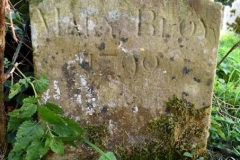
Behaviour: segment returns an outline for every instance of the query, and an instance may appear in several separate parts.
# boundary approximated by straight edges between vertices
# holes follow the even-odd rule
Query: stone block
[[[156,157],[164,159],[177,159],[186,151],[190,152],[196,157],[205,154],[208,135],[209,120],[218,45],[221,16],[221,6],[209,0],[150,0],[146,1],[138,0],[39,0],[30,2],[30,9],[32,36],[34,51],[34,66],[36,75],[45,74],[49,77],[51,83],[50,87],[43,95],[42,102],[51,101],[63,106],[66,115],[74,119],[91,133],[91,128],[99,128],[91,140],[104,150],[114,151],[118,158],[127,159],[131,157],[138,159],[152,159]],[[94,159],[93,150],[80,143],[78,148],[67,147],[65,156],[57,158],[64,160]],[[49,156],[49,159],[55,159],[57,155]]]

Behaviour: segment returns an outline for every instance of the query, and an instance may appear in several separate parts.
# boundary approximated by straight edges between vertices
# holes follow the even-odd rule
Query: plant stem
[[[32,82],[29,82],[34,92],[35,98],[38,98],[38,95]],[[22,77],[23,75],[23,78],[27,79],[27,78],[18,68],[17,66],[16,69],[21,75]],[[40,101],[37,99],[38,103],[38,105],[41,105]]]
[[[82,139],[83,142],[87,144],[95,150],[105,157],[107,160],[111,160],[102,150],[92,143],[85,139]]]

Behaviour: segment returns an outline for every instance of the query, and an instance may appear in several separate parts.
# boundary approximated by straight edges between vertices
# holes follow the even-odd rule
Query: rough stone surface
[[[240,34],[240,8],[239,10],[240,6],[240,0],[237,0],[232,3],[232,7],[229,6],[225,6],[224,9],[223,23],[223,27],[222,27],[224,34],[226,31],[230,31],[235,32],[239,34]]]
[[[145,1],[137,0],[39,0],[30,2],[31,23],[35,70],[36,75],[45,74],[49,77],[51,84],[50,88],[43,94],[43,101],[50,101],[55,102],[63,107],[67,116],[72,117],[83,126],[94,125],[106,125],[109,133],[104,139],[106,150],[115,150],[120,144],[127,148],[129,144],[141,145],[152,140],[154,136],[148,129],[148,122],[162,115],[169,114],[165,102],[174,95],[184,100],[189,104],[193,104],[198,109],[211,106],[213,84],[215,71],[221,13],[221,6],[208,0],[151,0]],[[84,159],[82,155],[91,154],[90,150],[84,153],[85,147],[80,144],[78,149],[68,148],[62,159]],[[203,138],[197,138],[194,142],[203,141],[200,151],[205,150],[208,133],[210,109],[209,108],[203,121],[204,134]]]

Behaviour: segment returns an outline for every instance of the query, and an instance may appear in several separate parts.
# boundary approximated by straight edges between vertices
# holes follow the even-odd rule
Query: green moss
[[[108,126],[101,124],[103,125],[90,125],[86,127],[87,135],[86,135],[89,141],[95,144],[96,145],[101,145],[105,146],[105,139],[109,134],[107,127]]]
[[[119,160],[149,160],[147,159],[156,160],[173,160],[177,159],[180,160],[197,159],[198,156],[206,157],[206,153],[199,153],[199,150],[205,147],[204,138],[204,133],[206,129],[202,121],[206,117],[208,106],[200,109],[195,109],[193,104],[188,103],[185,99],[179,99],[174,95],[173,98],[168,100],[166,103],[168,114],[164,115],[160,115],[155,119],[148,121],[148,132],[151,132],[151,140],[142,142],[142,144],[138,145],[132,145],[130,148],[118,147],[115,152]],[[192,158],[183,155],[186,151],[192,154]]]

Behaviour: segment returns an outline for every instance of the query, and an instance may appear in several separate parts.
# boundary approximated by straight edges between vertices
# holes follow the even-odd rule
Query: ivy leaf
[[[63,121],[62,117],[61,117],[53,112],[47,108],[43,106],[39,107],[38,108],[39,117],[46,122],[52,124],[62,125],[64,121]]]
[[[7,131],[9,132],[10,131],[14,131],[18,129],[18,127],[27,119],[18,118],[14,117],[10,117],[8,124]]]
[[[27,97],[29,98],[25,98],[23,101],[23,104],[21,108],[20,109],[16,109],[8,114],[10,117],[23,118],[28,118],[32,116],[32,115],[36,113],[37,109],[37,105],[35,104],[36,102],[36,98],[32,97]]]
[[[46,141],[45,146],[46,146],[50,147],[52,151],[60,155],[63,155],[64,153],[64,143],[59,139],[55,139],[57,138],[51,137],[49,136]]]
[[[97,160],[117,160],[113,152],[109,152],[105,153],[105,155],[101,155],[99,159]]]
[[[48,79],[45,75],[41,75],[39,78],[39,79],[34,80],[33,84],[37,92],[40,93],[44,92],[46,89],[47,91],[47,89],[49,85],[49,80]]]
[[[51,103],[47,103],[43,106],[45,107],[57,114],[63,114],[64,113],[63,109],[58,106],[58,105]]]
[[[28,120],[28,121],[23,122],[19,127],[16,137],[16,143],[14,145],[12,150],[15,152],[22,151],[20,150],[25,150],[30,143],[34,140],[36,140],[42,137],[43,137],[44,133],[44,128],[43,126],[39,124],[35,121]]]
[[[16,83],[10,87],[10,93],[8,97],[10,99],[14,97],[14,96],[20,92],[21,92],[21,85],[18,83]]]
[[[33,160],[40,159],[48,152],[49,148],[50,147],[45,147],[45,143],[44,142],[37,139],[38,140],[35,140],[31,143],[27,149],[26,160]]]

